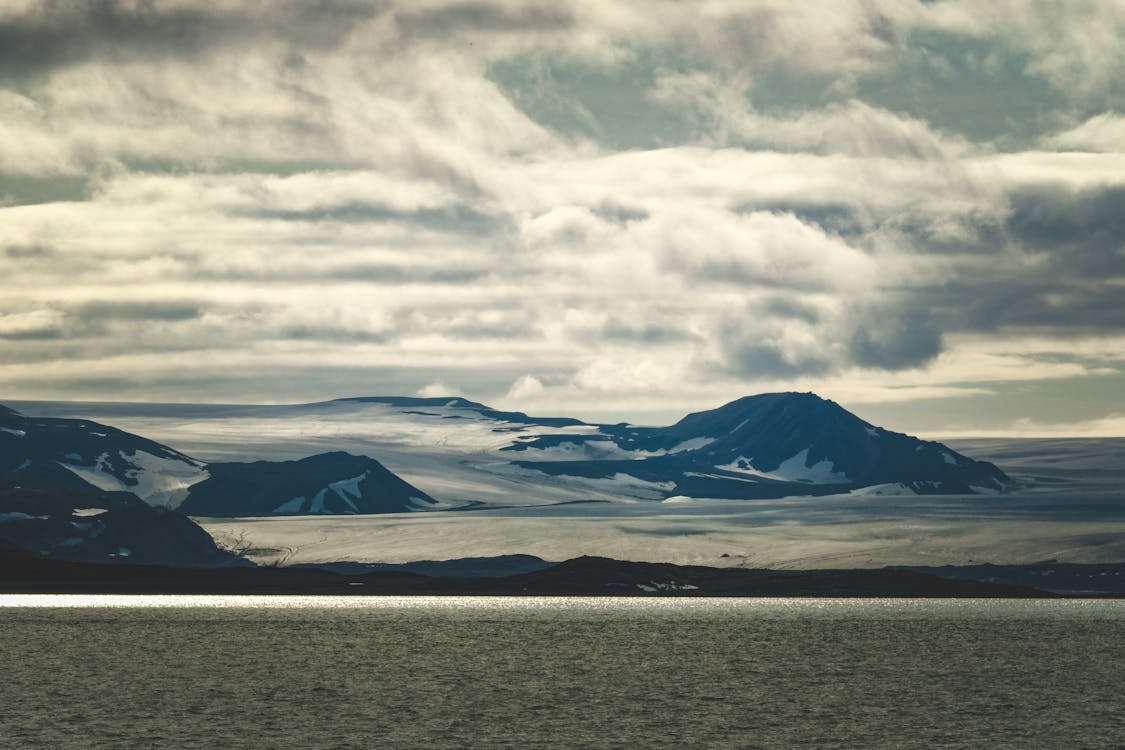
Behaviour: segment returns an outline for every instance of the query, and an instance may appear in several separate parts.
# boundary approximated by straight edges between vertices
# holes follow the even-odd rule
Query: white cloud
[[[965,395],[965,383],[1090,375],[1066,324],[1027,330],[976,322],[948,310],[996,292],[979,280],[1099,274],[1108,289],[1118,268],[1103,256],[1071,259],[1069,272],[1049,250],[1023,247],[1005,231],[1018,191],[1053,186],[1074,193],[1123,185],[1119,114],[1108,112],[1045,140],[1043,151],[1002,153],[944,132],[922,119],[861,100],[856,83],[864,74],[894,70],[916,29],[935,29],[1028,56],[1030,73],[1091,100],[1115,85],[1106,73],[1121,54],[1107,44],[1122,4],[1083,5],[1086,16],[1047,2],[1035,13],[975,4],[844,0],[829,7],[767,1],[658,2],[322,4],[122,5],[118,17],[80,28],[98,8],[74,5],[65,49],[48,49],[50,20],[17,23],[35,8],[6,5],[0,19],[28,44],[0,61],[30,74],[0,96],[0,271],[6,283],[0,318],[5,393],[83,397],[114,394],[115,382],[207,399],[220,368],[224,397],[263,398],[260,376],[320,367],[324,381],[303,380],[299,391],[315,399],[335,390],[332,369],[404,372],[402,392],[453,393],[450,382],[527,407],[615,412],[707,406],[750,390],[802,387],[893,401],[901,393]],[[665,147],[622,150],[554,131],[525,112],[489,76],[490,64],[549,54],[594,69],[649,67],[652,101],[671,117],[691,118],[695,130]],[[765,74],[779,72],[831,92],[828,102],[767,109],[754,99]],[[198,312],[177,317],[143,305],[126,317],[84,303],[186,301]],[[185,12],[201,32],[184,41],[160,36],[163,14]],[[144,14],[152,38],[138,38],[127,24]],[[1055,359],[1034,356],[1046,340],[1066,349]],[[59,201],[51,182],[63,177],[78,181]]]
[[[1045,143],[1052,148],[1083,151],[1125,153],[1125,116],[1115,112],[1106,112],[1090,118],[1078,126],[1046,138]]]

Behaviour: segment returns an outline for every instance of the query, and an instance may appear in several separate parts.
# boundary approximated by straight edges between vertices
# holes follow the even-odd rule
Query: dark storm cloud
[[[738,329],[728,326],[719,334],[727,369],[736,376],[754,379],[786,378],[802,375],[819,375],[826,374],[839,368],[827,352],[805,352],[795,356],[785,351],[783,345],[769,338],[744,336]]]
[[[170,322],[190,320],[201,317],[206,309],[203,303],[191,301],[93,301],[67,307],[68,312],[84,322],[91,323],[102,321],[159,321]]]
[[[848,347],[851,361],[859,366],[885,370],[898,370],[917,367],[930,361],[942,351],[941,333],[930,319],[926,311],[917,309],[889,310],[873,310],[863,315],[856,325]]]
[[[856,366],[878,370],[893,371],[922,366],[942,352],[941,332],[926,310],[916,308],[913,298],[894,295],[875,303],[858,302],[843,315],[818,309],[797,299],[773,297],[761,303],[748,305],[741,316],[729,318],[721,326],[718,339],[725,363],[731,372],[744,377],[771,378],[829,374]],[[805,336],[789,336],[790,322],[796,323]]]
[[[35,243],[36,244],[23,244],[11,245],[3,248],[3,253],[5,257],[18,260],[37,259],[47,258],[55,254],[55,249],[48,245]]]
[[[1076,191],[1060,186],[1048,186],[1016,190],[1008,199],[1010,209],[1004,218],[974,227],[975,240],[948,245],[918,238],[919,247],[942,254],[953,248],[980,259],[960,269],[956,276],[937,285],[922,285],[914,294],[915,310],[929,315],[942,330],[988,332],[1007,326],[1039,328],[1054,335],[1069,330],[1075,333],[1116,333],[1125,331],[1125,187],[1117,186]]]
[[[1106,274],[1116,278],[1125,275],[1125,185],[1076,191],[1061,187],[1049,187],[1020,191],[1011,197],[1012,211],[1005,225],[1013,237],[1029,249],[1050,250],[1054,265],[1069,269],[1071,274],[1104,279]]]
[[[0,71],[34,74],[96,58],[121,59],[149,59],[173,56],[194,56],[256,36],[275,35],[299,46],[330,47],[337,44],[357,22],[382,12],[384,4],[372,2],[363,3],[338,0],[327,2],[286,4],[253,4],[219,3],[198,7],[162,7],[150,0],[138,2],[119,0],[48,0],[25,12],[0,18]]]

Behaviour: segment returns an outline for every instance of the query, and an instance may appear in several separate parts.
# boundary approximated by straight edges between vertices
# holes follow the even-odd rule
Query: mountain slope
[[[390,513],[432,509],[437,502],[425,493],[406,482],[369,457],[334,451],[294,461],[208,464],[209,477],[193,487],[179,510],[190,515],[216,517],[323,514],[331,515]]]
[[[206,464],[159,443],[100,423],[79,419],[26,417],[6,407],[0,407],[0,489],[37,489],[79,498],[128,493],[148,505],[178,510],[185,514],[221,517],[278,514],[356,514],[402,512],[431,509],[438,504],[429,495],[396,476],[372,458],[339,452],[323,453],[293,461],[266,461]]]
[[[36,487],[79,492],[93,487],[108,492],[129,492],[151,505],[175,508],[186,497],[189,486],[208,477],[203,463],[161,444],[103,424],[81,419],[27,417],[5,407],[0,409],[0,487]]]
[[[521,468],[559,477],[607,478],[625,475],[651,482],[674,483],[668,494],[735,498],[836,493],[867,488],[890,493],[967,493],[1000,491],[1008,481],[1006,475],[993,464],[972,460],[937,442],[925,441],[871,425],[834,403],[810,393],[775,393],[742,398],[713,410],[690,414],[670,427],[644,428],[625,425],[603,426],[597,435],[540,435],[514,443],[505,450],[526,453],[528,457],[514,463]],[[569,454],[572,460],[556,459]]]
[[[218,548],[209,534],[182,514],[163,507],[151,507],[129,493],[100,491],[95,488],[84,490],[60,490],[0,487],[0,539],[37,557],[85,562],[204,566],[249,565],[246,561]]]

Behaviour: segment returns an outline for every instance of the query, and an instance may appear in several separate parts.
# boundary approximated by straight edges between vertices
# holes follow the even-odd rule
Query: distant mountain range
[[[505,449],[535,456],[535,460],[518,461],[519,466],[554,475],[609,477],[621,473],[656,483],[673,483],[668,494],[723,498],[763,498],[856,491],[892,494],[972,494],[1001,491],[1009,478],[993,464],[972,460],[941,444],[893,432],[867,423],[834,402],[809,393],[778,393],[746,397],[712,410],[691,414],[669,427],[601,426],[595,435],[546,435],[520,441]]]
[[[299,413],[302,419],[352,414],[371,435],[392,435],[408,448],[429,441],[454,451],[445,459],[452,476],[467,463],[456,456],[473,456],[472,471],[518,482],[533,505],[536,493],[567,491],[566,500],[672,500],[686,498],[750,499],[852,493],[879,494],[964,494],[1000,492],[1009,480],[997,466],[966,457],[939,443],[926,441],[871,425],[834,403],[810,393],[779,393],[746,397],[713,410],[691,414],[669,427],[589,424],[572,418],[535,418],[458,398],[367,397],[288,407],[265,407],[275,420]],[[205,462],[143,437],[86,419],[30,417],[0,406],[0,537],[50,557],[157,560],[142,539],[155,538],[188,516],[219,517],[378,514],[474,507],[470,486],[464,493],[467,502],[441,502],[391,471],[371,456],[335,451],[287,461]],[[226,563],[209,544],[189,547],[164,557]]]

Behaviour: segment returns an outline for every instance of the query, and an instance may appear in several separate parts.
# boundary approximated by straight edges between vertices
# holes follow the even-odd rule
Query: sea
[[[132,596],[0,596],[0,748],[356,748],[862,748],[1125,749],[1125,600],[1014,600]]]

